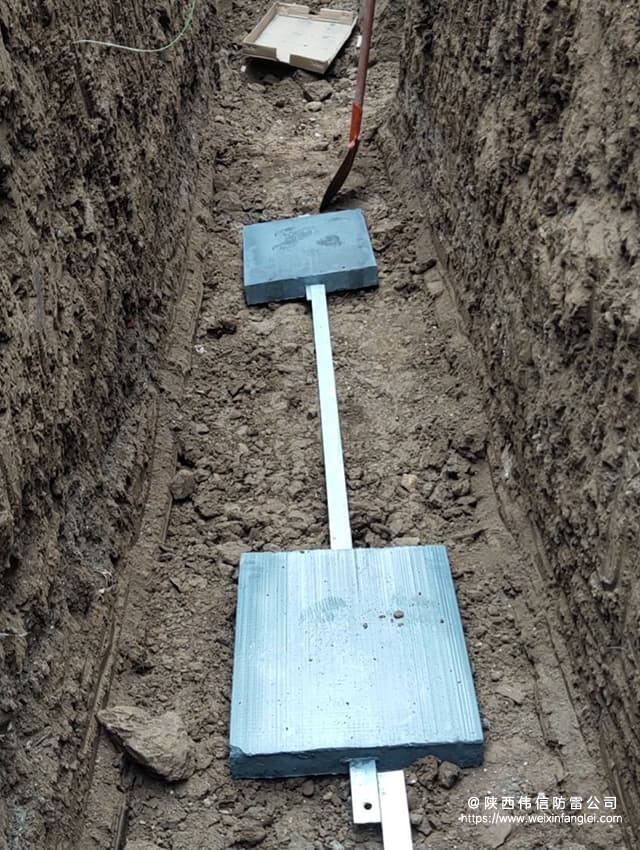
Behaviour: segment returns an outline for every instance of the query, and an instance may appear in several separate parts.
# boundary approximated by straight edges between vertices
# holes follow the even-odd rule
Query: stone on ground
[[[187,469],[180,469],[175,475],[170,485],[171,494],[176,501],[183,501],[190,497],[195,492],[196,484],[194,473]]]
[[[450,789],[458,780],[461,774],[461,770],[457,765],[450,762],[445,761],[440,764],[438,771],[438,779],[439,783],[443,788]]]
[[[131,706],[116,706],[98,712],[98,720],[131,757],[134,760],[170,781],[178,781],[187,779],[195,772],[195,746],[187,732],[182,719],[177,713],[170,711],[155,718],[142,709]]]
[[[329,99],[333,93],[333,88],[327,81],[323,79],[306,82],[302,87],[305,98],[309,101],[323,102]]]

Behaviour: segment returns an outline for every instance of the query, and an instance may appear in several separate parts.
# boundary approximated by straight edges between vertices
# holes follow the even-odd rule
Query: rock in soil
[[[461,773],[460,767],[450,762],[445,761],[440,764],[438,771],[438,779],[439,783],[443,788],[450,789],[459,780]]]
[[[313,796],[315,789],[315,784],[313,780],[307,778],[301,787],[301,792],[305,797],[309,797]]]
[[[523,691],[517,684],[513,685],[509,684],[508,682],[504,683],[501,682],[495,689],[496,693],[512,701],[517,705],[522,705],[526,697],[525,693]]]
[[[181,469],[175,475],[171,483],[170,488],[173,498],[177,501],[182,501],[190,497],[195,492],[196,484],[194,473],[186,469]]]
[[[251,846],[255,846],[261,843],[266,837],[266,831],[259,823],[246,820],[234,830],[234,844],[243,844]]]
[[[303,91],[305,98],[309,101],[314,101],[321,102],[330,98],[333,93],[333,87],[325,80],[318,80],[316,81],[308,82],[303,85]]]
[[[154,718],[142,709],[131,706],[116,706],[99,712],[97,716],[99,721],[131,757],[135,761],[152,770],[169,781],[178,781],[187,779],[193,774],[195,767],[195,746],[187,732],[182,719],[177,713],[171,711]]]
[[[131,841],[127,841],[124,850],[162,850],[159,846],[152,842],[145,840],[137,840],[135,839]]]

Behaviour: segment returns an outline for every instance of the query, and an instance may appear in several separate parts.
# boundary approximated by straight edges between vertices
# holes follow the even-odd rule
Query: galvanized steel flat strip
[[[379,796],[377,768],[374,760],[363,760],[359,759],[350,762],[349,766],[350,772],[350,783],[352,802],[353,823],[360,824],[380,823],[381,819]]]
[[[329,320],[325,287],[321,283],[307,287],[306,293],[312,307],[316,362],[321,418],[321,425],[331,549],[350,549],[352,544],[339,415],[332,351]]]

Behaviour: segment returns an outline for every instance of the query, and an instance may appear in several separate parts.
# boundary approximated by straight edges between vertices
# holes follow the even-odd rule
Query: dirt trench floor
[[[355,46],[352,42],[327,77],[326,98],[318,108],[309,75],[259,63],[246,67],[236,51],[223,58],[222,91],[211,113],[199,155],[201,176],[194,199],[189,276],[165,376],[164,399],[148,502],[139,544],[129,557],[127,593],[119,597],[112,652],[116,664],[107,704],[137,704],[156,714],[173,708],[181,714],[198,748],[198,771],[185,783],[167,785],[125,761],[106,735],[100,736],[91,786],[75,847],[85,850],[119,850],[129,841],[146,839],[167,850],[216,850],[235,846],[305,850],[382,847],[378,830],[352,826],[347,777],[255,782],[231,780],[227,744],[238,557],[243,551],[328,546],[328,536],[310,313],[303,302],[247,309],[242,294],[241,237],[244,223],[313,212],[344,149],[354,82]],[[406,771],[416,848],[612,848],[624,846],[620,825],[472,825],[461,821],[471,797],[515,795],[602,796],[611,793],[592,745],[585,711],[577,700],[557,625],[547,619],[546,593],[529,553],[514,540],[528,540],[527,522],[502,496],[500,464],[493,462],[474,371],[474,356],[460,330],[446,284],[434,263],[424,219],[410,197],[400,196],[388,182],[380,145],[396,79],[396,64],[379,61],[371,67],[365,141],[340,205],[364,208],[380,267],[380,290],[331,298],[330,308],[355,546],[444,543],[449,549],[488,742],[484,767],[466,771],[448,790],[424,766]],[[167,488],[175,469],[176,465],[194,473],[196,492],[164,513]],[[239,32],[251,22],[246,14],[233,22]]]

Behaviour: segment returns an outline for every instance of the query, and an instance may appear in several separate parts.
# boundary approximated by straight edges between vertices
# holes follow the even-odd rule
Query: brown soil
[[[36,394],[49,445],[36,452],[25,436],[37,416],[6,437],[22,459],[2,466],[5,479],[22,489],[4,511],[12,518],[1,630],[18,634],[0,641],[2,781],[1,850],[117,850],[140,838],[167,850],[213,850],[236,846],[309,850],[382,847],[378,832],[351,826],[347,777],[264,782],[232,781],[228,771],[227,733],[238,558],[243,551],[327,546],[327,527],[310,315],[304,303],[247,309],[241,288],[241,236],[244,223],[313,212],[344,150],[353,86],[355,47],[352,42],[327,76],[334,92],[317,113],[306,109],[305,73],[243,60],[231,44],[257,17],[253,4],[218,3],[219,22],[202,16],[188,41],[163,60],[78,52],[73,67],[94,69],[77,102],[99,85],[109,105],[119,100],[108,90],[120,81],[132,103],[120,145],[101,155],[110,167],[93,191],[102,204],[117,175],[123,206],[133,197],[139,209],[116,215],[120,228],[101,214],[82,270],[61,279],[87,281],[86,298],[95,297],[97,268],[114,267],[101,302],[100,326],[112,335],[77,351],[78,377],[69,372],[70,345],[52,315],[73,301],[62,285],[44,311],[51,328],[36,362],[51,363]],[[331,297],[330,308],[355,546],[393,545],[411,540],[448,545],[487,735],[486,763],[446,790],[424,768],[407,771],[416,848],[612,848],[625,846],[621,826],[529,826],[509,832],[459,822],[471,795],[603,795],[616,793],[599,750],[593,716],[563,640],[567,632],[553,605],[557,588],[537,567],[534,530],[507,485],[510,454],[497,455],[474,350],[431,237],[422,195],[394,175],[400,155],[387,123],[397,85],[397,16],[383,3],[384,27],[370,73],[365,141],[340,204],[365,209],[381,271],[378,292]],[[197,772],[185,783],[169,785],[132,764],[96,726],[95,710],[118,703],[180,713],[197,747]],[[23,138],[10,138],[16,164],[0,173],[13,183],[3,205],[2,257],[28,264],[31,230],[8,224],[32,189]],[[2,30],[5,66],[22,67],[22,53],[4,30],[34,34],[35,18],[20,19],[14,10]],[[9,349],[6,394],[16,410],[28,384],[16,347]],[[193,471],[197,489],[187,500],[170,502],[169,486],[177,468]],[[37,319],[38,295],[15,288],[25,273],[0,281]],[[54,406],[55,368],[69,378],[68,406]],[[88,204],[82,200],[75,217],[74,251],[86,227]],[[31,157],[46,176],[66,156]],[[75,453],[64,454],[58,432],[70,434]],[[107,136],[115,119],[107,114],[96,125]],[[137,157],[150,144],[155,155],[144,167]],[[81,119],[72,148],[83,151]],[[52,54],[30,78],[41,81]],[[45,490],[26,498],[32,479]],[[171,4],[171,30],[183,14]],[[139,301],[126,308],[128,292],[139,293]],[[136,125],[136,109],[149,120]]]
[[[393,170],[400,185],[410,164],[412,187],[428,205],[430,222],[459,307],[465,329],[478,356],[480,379],[497,455],[502,455],[507,503],[519,498],[532,522],[541,581],[555,589],[553,601],[583,695],[588,702],[612,783],[640,840],[636,811],[640,811],[640,704],[636,695],[639,670],[638,564],[640,555],[640,514],[638,510],[640,303],[638,299],[638,234],[640,230],[640,156],[637,138],[640,115],[637,45],[640,41],[640,2],[528,4],[527,0],[507,4],[410,0],[405,13],[406,61],[402,67],[393,134],[404,150],[404,171]]]

